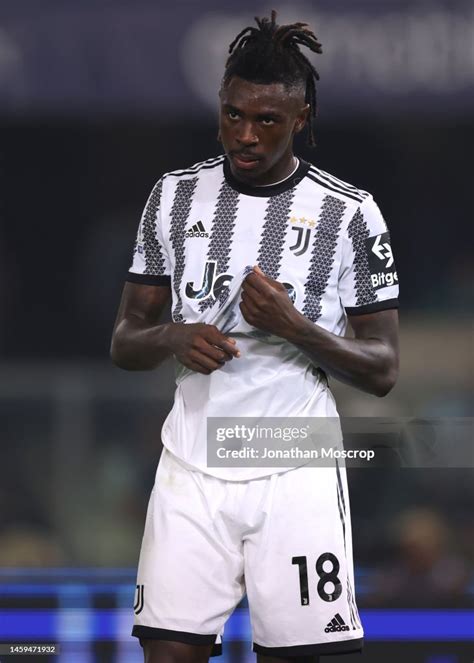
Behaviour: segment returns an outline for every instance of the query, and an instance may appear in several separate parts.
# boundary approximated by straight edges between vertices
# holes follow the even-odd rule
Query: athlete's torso
[[[230,287],[247,266],[257,265],[270,277],[284,284],[296,308],[316,324],[337,335],[345,334],[347,315],[378,310],[396,305],[398,286],[389,249],[387,228],[378,208],[369,194],[343,182],[302,161],[294,175],[278,185],[254,188],[242,185],[233,178],[223,156],[183,170],[165,174],[150,197],[141,222],[131,274],[160,279],[168,277],[172,290],[172,315],[175,322],[213,322],[216,315],[227,307]],[[205,446],[205,421],[208,416],[337,416],[335,405],[326,383],[297,348],[282,339],[259,338],[259,330],[250,330],[242,319],[234,331],[243,351],[241,359],[230,362],[209,376],[187,372],[184,380],[179,378],[174,407],[163,428],[163,441],[173,452],[191,465],[206,471]],[[235,479],[252,478],[273,472],[244,467],[241,471],[218,468],[210,471],[218,477]]]

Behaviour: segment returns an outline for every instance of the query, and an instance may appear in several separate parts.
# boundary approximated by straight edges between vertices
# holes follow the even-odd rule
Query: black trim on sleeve
[[[132,631],[132,635],[141,639],[147,639],[169,641],[179,642],[194,645],[213,645],[211,656],[218,656],[222,654],[222,643],[215,644],[217,634],[206,635],[166,629],[149,627],[140,625],[134,625]]]
[[[146,285],[163,286],[167,286],[171,287],[171,275],[158,275],[140,274],[129,271],[126,278],[126,281]]]
[[[399,307],[398,298],[386,299],[388,300],[379,301],[356,307],[345,307],[345,311],[348,316],[355,316],[370,313],[397,308]]]
[[[362,651],[364,640],[363,638],[349,640],[307,645],[282,647],[266,647],[253,643],[253,651],[258,654],[262,654],[268,656],[287,658],[292,657],[318,655],[345,654],[354,653]]]

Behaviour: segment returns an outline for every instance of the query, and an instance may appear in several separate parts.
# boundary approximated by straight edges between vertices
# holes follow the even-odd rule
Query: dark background
[[[198,123],[190,119],[165,123],[158,118],[78,118],[4,120],[2,128],[4,201],[2,234],[4,285],[9,314],[3,337],[4,352],[10,357],[103,357],[107,353],[111,330],[142,207],[155,181],[164,173],[220,153],[213,117]],[[361,118],[349,117],[343,122],[326,117],[318,122],[318,146],[311,150],[301,140],[298,152],[321,168],[372,192],[391,228],[401,287],[403,313],[466,316],[472,297],[472,270],[469,247],[472,204],[470,153],[466,146],[473,138],[473,124],[464,118],[442,123],[440,119],[418,114],[413,120],[378,117],[369,113]]]
[[[220,2],[62,2],[26,0],[22,3],[4,2],[0,8],[0,351],[2,357],[0,387],[1,454],[0,511],[0,607],[12,611],[5,589],[15,568],[19,585],[28,586],[31,568],[45,574],[56,607],[70,609],[57,598],[70,576],[52,582],[51,568],[129,569],[133,579],[147,503],[160,450],[160,427],[173,399],[173,372],[170,364],[153,374],[126,374],[113,367],[108,358],[111,331],[141,212],[152,187],[162,173],[220,154],[216,136],[217,90],[228,43],[256,15],[269,14],[270,6],[243,1],[237,6]],[[471,262],[473,114],[472,8],[469,3],[380,1],[277,4],[283,22],[307,19],[322,42],[324,54],[313,61],[321,72],[316,150],[299,140],[296,153],[340,178],[372,193],[389,224],[400,281],[401,370],[398,384],[386,399],[375,399],[332,381],[341,413],[351,416],[442,419],[449,431],[449,418],[472,417],[472,358],[471,323],[473,270]],[[472,600],[472,482],[470,469],[448,467],[452,440],[445,433],[446,469],[352,470],[350,474],[358,600],[361,609],[465,609]],[[370,642],[363,660],[388,660],[389,653],[428,663],[465,663],[468,649],[464,644],[406,641],[399,650],[384,642]],[[137,661],[139,652],[124,640],[126,628],[117,626],[122,648],[115,642],[76,654],[84,661]],[[18,605],[24,609],[38,605],[27,595]],[[75,641],[67,630],[58,634],[66,644]],[[235,649],[233,660],[244,660],[243,650]],[[79,593],[74,609],[85,608]],[[71,649],[63,660],[74,661]]]

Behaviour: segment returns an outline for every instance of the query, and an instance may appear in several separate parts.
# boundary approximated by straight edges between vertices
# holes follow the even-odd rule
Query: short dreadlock
[[[259,84],[282,83],[290,88],[302,84],[305,89],[305,100],[310,106],[309,126],[309,145],[315,145],[313,123],[317,112],[316,89],[315,81],[319,79],[319,73],[300,50],[299,45],[307,46],[313,52],[322,53],[322,48],[314,34],[305,23],[300,22],[288,25],[277,26],[276,21],[277,11],[272,10],[271,19],[254,17],[259,28],[247,27],[240,32],[229,47],[230,56],[227,61],[223,81],[224,86],[234,76]]]

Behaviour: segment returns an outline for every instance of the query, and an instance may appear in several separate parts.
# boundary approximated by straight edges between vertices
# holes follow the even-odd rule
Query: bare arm
[[[166,341],[166,324],[159,325],[159,319],[171,300],[171,289],[167,286],[160,286],[142,285],[126,282],[124,286],[117,316],[112,335],[111,354],[112,361],[118,366],[126,370],[150,370],[155,368],[163,361],[173,353]]]
[[[112,361],[119,367],[126,370],[151,370],[159,366],[165,359],[174,354],[178,360],[190,369],[207,375],[235,356],[240,356],[234,340],[226,337],[214,326],[203,324],[167,323],[159,324],[160,317],[171,300],[171,289],[167,286],[152,286],[127,282],[124,287],[120,304],[112,336],[111,351]]]
[[[380,396],[386,395],[394,385],[398,374],[398,314],[396,310],[390,310],[358,316],[351,316],[349,320],[355,334],[355,338],[344,338],[331,333],[314,323],[299,312],[293,305],[284,286],[280,283],[268,278],[258,268],[247,277],[243,287],[241,309],[246,321],[258,328],[272,333],[285,339],[299,347],[313,363],[338,379],[362,390]]]
[[[348,319],[355,333],[355,338],[340,337],[325,330],[303,317],[288,334],[288,339],[300,348],[310,359],[313,363],[341,381],[378,396],[385,396],[395,384],[398,373],[398,310],[393,309],[359,316],[352,316]]]

